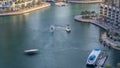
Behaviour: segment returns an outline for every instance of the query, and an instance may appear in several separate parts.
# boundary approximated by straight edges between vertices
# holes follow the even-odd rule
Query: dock
[[[104,66],[105,62],[108,57],[107,53],[103,52],[99,58],[98,59],[97,64],[96,62],[96,67],[94,68],[102,68]]]

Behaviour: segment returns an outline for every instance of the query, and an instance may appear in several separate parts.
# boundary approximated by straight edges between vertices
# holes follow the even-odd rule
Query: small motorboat
[[[66,28],[66,32],[71,32],[71,29],[69,25],[67,25]]]
[[[28,49],[30,50],[25,50],[24,53],[28,55],[33,55],[38,54],[38,51],[40,50],[36,49]]]
[[[54,32],[55,28],[52,24],[50,27],[50,32]]]

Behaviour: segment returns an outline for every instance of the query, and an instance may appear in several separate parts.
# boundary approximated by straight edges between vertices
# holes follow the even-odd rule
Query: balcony
[[[104,13],[104,15],[107,15],[107,13]]]
[[[109,8],[109,12],[110,11],[113,9]]]
[[[115,12],[115,10],[112,11]]]
[[[111,15],[107,15],[110,17],[111,17]]]
[[[105,7],[105,10],[107,10],[107,7]]]
[[[120,13],[120,11],[115,12],[118,14]]]

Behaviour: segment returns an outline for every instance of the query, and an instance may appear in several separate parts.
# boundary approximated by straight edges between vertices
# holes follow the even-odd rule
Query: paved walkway
[[[103,33],[101,36],[101,40],[105,42],[107,45],[108,46],[110,46],[113,47],[118,45],[108,39],[106,33]]]
[[[84,22],[89,22],[102,28],[106,30],[110,29],[108,27],[110,26],[108,26],[103,23],[103,24],[96,20],[88,19],[82,19],[82,15],[78,15],[73,18],[77,21]]]

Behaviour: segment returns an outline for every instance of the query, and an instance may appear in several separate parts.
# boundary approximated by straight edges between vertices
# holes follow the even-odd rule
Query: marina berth
[[[93,49],[91,53],[89,55],[87,59],[86,65],[89,66],[96,66],[96,63],[100,54],[101,54],[101,50],[99,49]]]
[[[98,59],[98,61],[96,63],[96,68],[103,67],[105,63],[106,59],[107,61],[108,55],[108,54],[104,52],[102,52]]]

